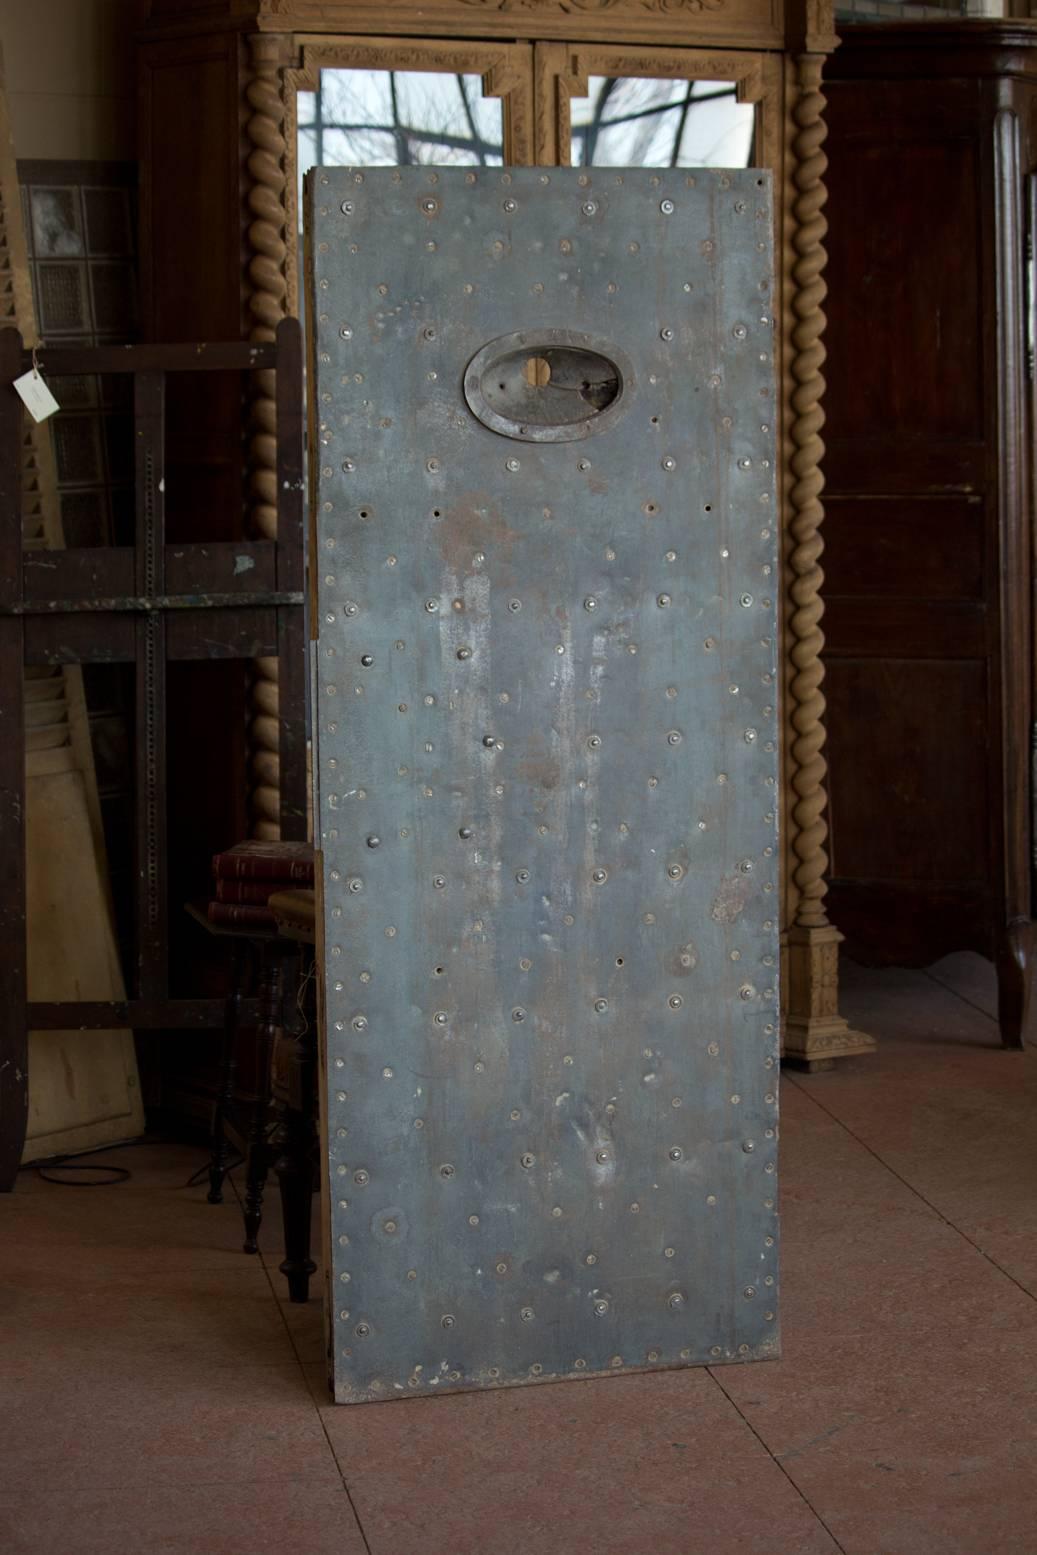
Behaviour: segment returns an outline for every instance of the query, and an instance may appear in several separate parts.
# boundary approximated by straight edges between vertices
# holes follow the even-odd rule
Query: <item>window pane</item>
[[[590,77],[588,97],[572,101],[572,165],[635,166],[709,166],[746,167],[752,163],[755,119],[754,105],[737,102],[734,82],[666,80],[646,78]]]

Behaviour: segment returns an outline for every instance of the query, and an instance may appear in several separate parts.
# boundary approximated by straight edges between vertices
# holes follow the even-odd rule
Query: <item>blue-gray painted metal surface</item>
[[[317,590],[315,802],[323,871],[331,1327],[337,1399],[354,1401],[776,1354],[778,961],[776,655],[777,576],[770,187],[760,172],[409,169],[318,169],[309,186],[317,478],[312,562]],[[549,421],[551,381],[560,420],[587,419],[587,436],[551,443],[528,436]],[[476,419],[481,396],[514,436]],[[500,340],[504,372],[485,377]],[[586,381],[568,348],[588,351]]]

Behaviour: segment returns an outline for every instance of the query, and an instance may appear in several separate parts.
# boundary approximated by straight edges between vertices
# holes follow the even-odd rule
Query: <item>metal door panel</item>
[[[759,172],[408,169],[317,170],[308,189],[318,476],[314,505],[316,809],[323,862],[331,1313],[337,1398],[348,1401],[777,1354],[776,581],[770,178]],[[560,418],[572,393],[587,404],[585,435],[544,442],[535,422],[550,383]],[[616,367],[619,379],[560,355],[568,338]],[[499,341],[504,372],[485,377]]]

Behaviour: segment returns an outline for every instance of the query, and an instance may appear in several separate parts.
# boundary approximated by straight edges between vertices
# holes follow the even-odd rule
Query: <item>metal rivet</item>
[[[508,601],[508,608],[510,612],[515,613],[519,612],[521,610],[522,606],[521,600],[515,598]]]
[[[367,1029],[368,1023],[366,1016],[362,1015],[356,1015],[351,1022],[352,1029],[359,1032]]]
[[[605,883],[608,877],[607,871],[603,868],[599,868],[592,871],[591,878],[592,882],[599,885]]]
[[[458,835],[463,840],[467,840],[471,838],[473,834],[472,828],[467,826],[462,826],[459,830]]]
[[[660,338],[665,341],[671,341],[674,336],[673,328],[665,327],[660,330]]]
[[[681,995],[670,995],[668,1002],[670,1008],[674,1010],[680,1009],[683,1005],[683,999]]]
[[[516,872],[515,878],[518,884],[524,884],[528,882],[530,877],[530,871],[527,869],[521,869]]]
[[[514,1007],[511,1013],[511,1017],[514,1022],[519,1023],[523,1022],[526,1018],[526,1010],[521,1007]]]
[[[607,1012],[609,1005],[608,1000],[604,998],[600,998],[594,1001],[594,1008],[597,1013],[601,1014]]]
[[[664,593],[657,596],[657,605],[661,608],[665,608],[671,605],[672,601],[672,597],[669,595]]]
[[[597,206],[595,202],[589,200],[583,203],[582,208],[583,213],[588,216],[591,216],[595,214],[597,210]]]
[[[683,1157],[683,1151],[681,1147],[672,1147],[668,1153],[670,1161],[680,1161]]]
[[[673,471],[676,467],[676,459],[671,456],[666,456],[661,462],[661,466],[664,470]]]
[[[528,1153],[524,1153],[520,1158],[520,1163],[524,1169],[530,1169],[535,1163],[536,1159],[535,1155]]]
[[[352,215],[355,209],[353,201],[342,201],[340,208],[341,212],[346,215]]]
[[[376,849],[380,844],[380,838],[376,835],[371,834],[366,840],[366,845],[371,849]]]
[[[669,199],[665,199],[660,202],[660,210],[663,214],[668,215],[673,213],[675,209],[674,202]]]
[[[455,1167],[451,1164],[447,1163],[440,1166],[439,1171],[439,1175],[445,1179],[451,1179],[455,1173]]]
[[[361,1186],[367,1185],[369,1181],[369,1175],[366,1170],[360,1169],[353,1173],[353,1179],[356,1185]]]
[[[456,1319],[455,1319],[454,1315],[448,1313],[443,1315],[441,1318],[441,1326],[447,1329],[452,1328],[455,1324]]]
[[[472,656],[472,650],[468,647],[462,647],[457,650],[456,656],[458,660],[464,661],[469,660]]]
[[[593,1308],[595,1315],[602,1316],[607,1314],[610,1309],[609,1302],[604,1299],[599,1299],[594,1302]]]
[[[679,1292],[675,1292],[668,1297],[668,1305],[671,1309],[675,1309],[681,1307],[685,1304],[685,1296]]]
[[[512,457],[505,460],[505,467],[508,471],[513,473],[519,471],[520,467],[520,461],[516,458]]]
[[[602,745],[602,738],[598,735],[595,734],[588,737],[587,742],[586,741],[588,748],[595,750],[600,749]]]
[[[683,737],[679,730],[670,730],[667,735],[667,741],[671,746],[675,746],[681,743]]]

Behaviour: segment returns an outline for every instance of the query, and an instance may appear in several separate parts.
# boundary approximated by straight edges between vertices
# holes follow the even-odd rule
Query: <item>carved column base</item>
[[[872,1053],[877,1045],[871,1036],[853,1029],[838,1013],[838,948],[844,936],[833,926],[811,929],[795,927],[789,931],[786,943],[786,963],[787,1008],[784,1021],[783,1058],[793,1064],[806,1066],[809,1072],[831,1067],[834,1059]]]

